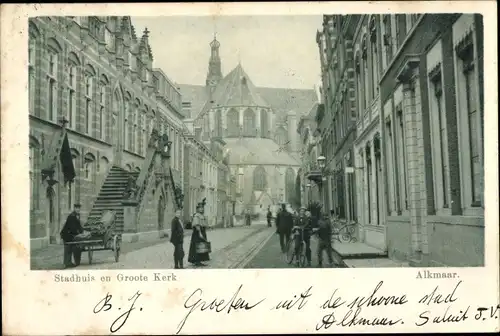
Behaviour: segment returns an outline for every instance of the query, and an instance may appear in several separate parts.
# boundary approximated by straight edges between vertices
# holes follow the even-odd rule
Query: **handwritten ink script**
[[[114,333],[120,330],[126,323],[131,315],[131,312],[136,309],[136,303],[141,294],[138,290],[133,296],[128,299],[128,302],[116,303],[111,294],[107,293],[105,297],[100,300],[95,306],[93,310],[94,314],[99,314],[109,312],[114,313],[123,311],[122,309],[122,305],[125,304],[126,308],[124,312],[115,319],[112,323],[109,328],[110,332]],[[140,306],[139,311],[141,311],[144,309]]]
[[[454,280],[454,282],[438,282],[435,286],[427,287],[417,294],[414,287],[411,291],[397,290],[382,281],[363,289],[334,287],[329,290],[312,286],[293,290],[285,295],[271,298],[263,296],[250,285],[240,285],[223,292],[209,293],[208,289],[200,288],[185,292],[182,307],[184,311],[180,320],[175,327],[177,335],[187,326],[196,323],[196,319],[206,318],[206,314],[216,314],[223,316],[238,314],[273,314],[274,312],[295,314],[304,312],[307,317],[312,316],[311,325],[317,331],[342,328],[347,329],[361,326],[366,327],[388,328],[404,325],[412,325],[423,330],[426,326],[458,324],[465,321],[480,323],[500,319],[500,304],[480,304],[462,299],[466,293],[462,280]],[[108,316],[110,320],[109,332],[114,333],[122,329],[129,320],[142,321],[152,314],[148,311],[147,316],[140,316],[146,303],[140,291],[136,291],[132,296],[121,300],[109,293],[99,299],[93,308],[93,313]]]

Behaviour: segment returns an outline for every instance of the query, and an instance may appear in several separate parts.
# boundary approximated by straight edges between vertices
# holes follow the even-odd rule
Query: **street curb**
[[[260,251],[265,245],[274,235],[274,231],[271,230],[271,233],[260,242],[255,244],[250,250],[246,256],[240,260],[232,264],[229,268],[232,269],[243,269]]]

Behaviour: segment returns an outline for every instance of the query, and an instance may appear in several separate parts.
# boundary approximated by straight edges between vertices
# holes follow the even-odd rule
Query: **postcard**
[[[2,5],[2,279],[3,321],[7,335],[123,334],[384,333],[500,331],[498,188],[496,3],[486,1],[404,2],[113,4]]]

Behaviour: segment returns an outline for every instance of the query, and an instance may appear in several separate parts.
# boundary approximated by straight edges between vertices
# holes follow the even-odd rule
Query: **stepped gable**
[[[215,105],[227,107],[236,106],[247,106],[252,107],[256,106],[261,107],[269,107],[269,104],[261,97],[253,83],[243,68],[241,64],[238,64],[229,74],[225,76],[217,86],[212,99]]]
[[[224,140],[229,153],[228,157],[230,165],[280,165],[297,166],[301,164],[287,152],[283,149],[273,140],[265,138],[228,138]]]

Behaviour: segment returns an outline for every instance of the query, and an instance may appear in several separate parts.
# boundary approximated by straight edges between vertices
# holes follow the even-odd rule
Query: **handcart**
[[[76,236],[74,241],[66,243],[66,244],[75,246],[82,251],[87,251],[88,253],[89,264],[92,264],[93,256],[93,251],[101,251],[110,250],[114,252],[115,262],[119,261],[121,245],[121,233],[117,233],[116,230],[115,211],[105,211],[102,215],[100,219],[86,224],[84,227],[84,233]]]

